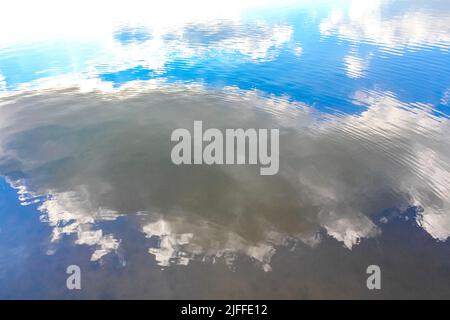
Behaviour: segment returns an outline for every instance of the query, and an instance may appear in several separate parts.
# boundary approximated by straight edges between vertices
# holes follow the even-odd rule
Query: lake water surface
[[[450,1],[227,1],[215,3],[204,1],[166,1],[158,6],[136,0],[108,5],[75,2],[72,7],[49,0],[34,4],[26,3],[5,1],[0,6],[6,14],[0,23],[0,298],[74,299],[79,298],[231,299],[236,298],[308,299],[319,298],[450,298],[450,148]],[[262,177],[257,165],[173,165],[171,134],[177,127],[192,130],[197,119],[207,128],[279,129],[279,173]],[[81,267],[82,290],[68,290],[66,269],[70,264]],[[381,269],[381,290],[368,290],[366,268],[375,264]]]

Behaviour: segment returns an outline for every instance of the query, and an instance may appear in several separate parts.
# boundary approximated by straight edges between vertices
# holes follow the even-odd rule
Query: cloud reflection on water
[[[321,22],[319,26],[321,34],[325,36],[336,35],[341,38],[359,44],[366,42],[381,46],[388,52],[399,54],[406,49],[414,50],[429,47],[437,47],[448,50],[450,46],[450,16],[447,6],[440,10],[440,1],[427,1],[428,9],[413,7],[419,1],[412,1],[409,8],[397,11],[397,2],[387,0],[378,0],[365,2],[353,0],[350,4],[349,9],[345,11],[341,9],[332,10],[328,17]]]
[[[148,237],[159,241],[148,249],[160,265],[185,264],[192,260],[213,262],[223,260],[231,265],[238,256],[248,256],[268,271],[271,259],[277,248],[298,241],[318,246],[323,230],[350,249],[363,239],[380,236],[380,213],[390,209],[402,214],[411,206],[418,206],[416,222],[437,240],[446,240],[450,233],[450,148],[448,140],[450,129],[448,118],[435,115],[432,106],[421,104],[405,104],[389,92],[359,91],[353,96],[354,102],[368,108],[359,115],[339,115],[321,114],[309,106],[256,92],[227,88],[220,90],[208,90],[198,85],[190,85],[134,82],[108,92],[94,91],[80,92],[78,87],[29,91],[4,97],[0,110],[0,173],[33,195],[22,200],[26,203],[45,196],[40,206],[44,220],[53,228],[52,240],[56,241],[64,234],[76,235],[75,243],[93,246],[92,261],[121,247],[122,235],[103,232],[100,223],[105,220],[112,221],[123,215],[136,215],[138,229]],[[200,119],[210,128],[280,128],[280,173],[272,177],[260,177],[257,168],[245,166],[174,166],[170,160],[170,134],[174,128],[190,128],[194,120]]]
[[[238,21],[226,20],[213,22],[191,23],[173,28],[160,28],[153,26],[151,37],[139,36],[139,41],[131,39],[131,34],[142,33],[142,27],[135,27],[123,26],[115,31],[115,41],[109,42],[103,56],[90,59],[89,63],[92,71],[101,73],[116,72],[137,67],[142,67],[152,71],[159,75],[163,75],[168,64],[176,59],[184,59],[188,64],[189,59],[197,59],[204,58],[209,55],[237,54],[243,59],[249,59],[255,62],[267,61],[273,59],[277,54],[277,50],[288,44],[293,32],[292,26],[280,24],[270,25],[263,21],[247,24]],[[128,39],[123,39],[124,32],[128,35]],[[122,36],[122,40],[118,39],[117,35]]]

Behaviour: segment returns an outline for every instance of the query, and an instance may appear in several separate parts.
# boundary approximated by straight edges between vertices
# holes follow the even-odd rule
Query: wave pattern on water
[[[402,103],[393,94],[370,91],[356,93],[353,100],[368,109],[359,115],[337,115],[321,114],[310,107],[252,91],[233,89],[209,91],[199,86],[167,85],[159,86],[137,83],[108,94],[96,91],[82,93],[76,88],[31,92],[10,96],[1,107],[1,174],[24,181],[28,190],[47,198],[40,207],[53,231],[52,239],[56,242],[63,234],[77,234],[75,243],[95,246],[91,260],[97,260],[120,245],[121,234],[105,234],[95,227],[97,221],[113,220],[122,215],[137,214],[141,231],[149,238],[157,237],[159,245],[149,249],[160,265],[186,264],[191,260],[212,260],[222,258],[231,264],[237,255],[248,255],[269,271],[271,258],[277,247],[296,241],[318,245],[322,229],[349,249],[364,239],[379,235],[380,212],[387,209],[399,209],[400,214],[412,206],[419,208],[416,222],[437,240],[446,240],[450,234],[450,169],[449,122],[447,118],[434,115],[432,106]],[[254,167],[212,166],[173,166],[170,160],[170,132],[179,127],[190,128],[195,119],[202,119],[209,128],[250,128],[266,127],[280,128],[280,173],[273,177],[260,177]]]
[[[448,1],[435,0],[319,1],[275,1],[231,0],[223,2],[166,0],[156,6],[148,1],[131,0],[110,6],[82,0],[70,5],[51,0],[32,3],[16,0],[0,4],[5,14],[0,21],[0,297],[64,297],[68,293],[59,291],[62,264],[79,263],[87,280],[82,297],[193,297],[289,297],[448,297],[449,260],[450,248],[450,116],[450,7]],[[274,176],[259,176],[259,166],[174,166],[170,160],[172,131],[177,128],[192,128],[194,120],[202,120],[206,128],[280,128],[280,172]],[[367,264],[380,264],[384,279],[393,279],[381,293],[368,292],[363,277]],[[24,279],[38,267],[49,273]]]

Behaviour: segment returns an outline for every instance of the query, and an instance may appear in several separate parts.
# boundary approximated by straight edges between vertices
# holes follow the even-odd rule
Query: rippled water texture
[[[61,5],[42,3],[16,22],[20,3],[6,5],[9,31],[0,31],[0,255],[0,298],[450,298],[450,143],[449,99],[450,95],[450,4],[446,1],[346,1],[326,2],[292,1],[281,4],[233,2],[211,5],[199,2],[168,4],[155,8],[136,1],[108,8],[77,4],[69,15]],[[204,128],[280,129],[279,174],[261,177],[258,165],[174,165],[171,160],[171,132],[180,127],[192,131],[195,120],[202,120]],[[66,290],[66,266],[78,264],[82,271],[82,291]],[[382,269],[382,291],[366,289],[366,268],[374,263]]]

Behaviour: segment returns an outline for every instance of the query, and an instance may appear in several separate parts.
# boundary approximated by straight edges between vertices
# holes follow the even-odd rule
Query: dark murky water
[[[284,4],[246,5],[233,3],[211,8],[163,7],[149,13],[138,6],[113,7],[108,17],[101,17],[81,6],[67,19],[55,17],[32,32],[16,21],[16,34],[0,33],[0,231],[0,298],[429,298],[450,298],[450,139],[449,102],[450,78],[450,5],[445,1],[392,1],[312,3],[299,1]],[[280,130],[279,174],[261,177],[258,165],[174,165],[171,160],[171,133],[178,128],[192,129],[194,120],[202,120],[205,128],[275,128]],[[66,267],[75,264],[82,268],[82,291],[66,290]],[[366,267],[375,264],[382,268],[382,290],[366,289]],[[83,12],[84,26],[76,23]]]

